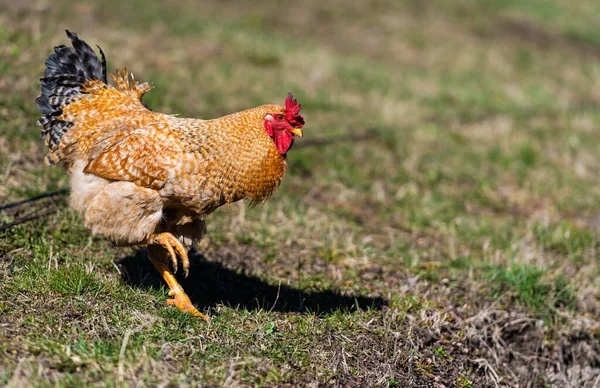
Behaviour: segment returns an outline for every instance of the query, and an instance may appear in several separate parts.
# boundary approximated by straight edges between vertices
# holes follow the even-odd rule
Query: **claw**
[[[209,318],[205,315],[201,313],[194,307],[189,298],[184,292],[179,293],[174,293],[174,299],[167,299],[167,304],[173,305],[179,308],[180,311],[191,314],[193,316],[198,317],[202,319],[207,322],[209,322]]]
[[[184,276],[187,278],[189,273],[189,260],[188,256],[187,251],[181,242],[173,236],[171,234],[171,237],[175,240],[176,244],[173,245],[175,249],[179,255],[180,256],[183,267]]]
[[[152,235],[150,239],[149,244],[155,244],[163,246],[168,251],[175,274],[178,269],[177,253],[179,255],[182,263],[185,277],[187,277],[189,273],[189,260],[187,252],[185,248],[181,242],[173,235],[170,233],[166,232],[164,233],[156,234]]]

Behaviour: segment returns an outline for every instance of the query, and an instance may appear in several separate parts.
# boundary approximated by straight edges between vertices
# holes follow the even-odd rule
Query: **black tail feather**
[[[101,76],[102,76],[101,80],[105,83],[107,83],[107,64],[106,59],[104,53],[100,47],[101,46],[96,45],[101,55]]]
[[[56,46],[53,54],[48,57],[45,62],[46,67],[44,77],[40,79],[41,94],[36,100],[36,104],[43,116],[38,120],[37,124],[42,127],[41,136],[52,151],[57,148],[61,137],[74,123],[58,119],[62,112],[62,108],[76,99],[87,80],[99,80],[107,84],[106,60],[104,54],[100,48],[101,60],[86,42],[78,38],[76,34],[66,30],[67,36],[71,41],[73,48],[62,45]]]
[[[46,61],[46,69],[44,75],[45,78],[61,75],[77,75],[89,79],[93,79],[100,80],[106,83],[106,59],[101,49],[100,51],[102,59],[101,61],[91,47],[84,41],[78,38],[76,34],[65,29],[68,38],[70,38],[73,48],[61,45],[54,48],[55,53],[49,56]]]

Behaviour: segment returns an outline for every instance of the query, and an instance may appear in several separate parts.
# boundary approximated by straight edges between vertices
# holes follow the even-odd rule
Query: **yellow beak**
[[[303,134],[301,129],[299,128],[294,128],[289,131],[291,132],[295,135],[300,137],[301,139],[303,136]]]

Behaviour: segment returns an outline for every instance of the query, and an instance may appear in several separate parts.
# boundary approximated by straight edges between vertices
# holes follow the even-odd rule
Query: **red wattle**
[[[294,140],[294,135],[286,131],[278,134],[273,137],[274,142],[280,154],[286,154],[293,144]]]

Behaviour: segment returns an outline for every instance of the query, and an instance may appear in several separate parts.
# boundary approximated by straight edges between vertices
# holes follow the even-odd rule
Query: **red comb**
[[[288,93],[285,104],[286,113],[285,111],[287,121],[295,128],[301,128],[305,122],[303,118],[299,113],[301,105],[297,103],[292,94]]]

